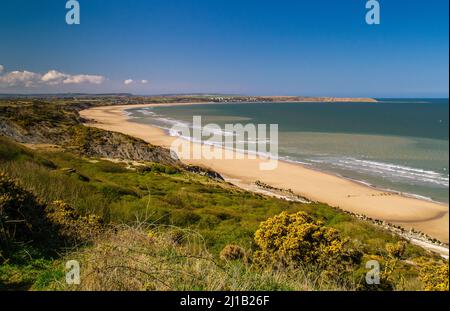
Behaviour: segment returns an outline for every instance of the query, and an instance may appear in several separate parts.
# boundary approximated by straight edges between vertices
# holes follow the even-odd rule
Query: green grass
[[[208,290],[351,290],[355,288],[350,284],[339,284],[328,278],[320,276],[320,271],[311,267],[307,268],[276,270],[270,269],[258,270],[250,264],[237,260],[227,261],[219,260],[212,255],[205,246],[201,237],[194,232],[187,230],[159,227],[151,227],[152,234],[150,238],[145,231],[151,229],[143,227],[139,229],[123,226],[106,233],[94,241],[92,246],[70,254],[70,258],[76,258],[83,267],[80,278],[82,283],[78,286],[68,285],[61,282],[53,282],[50,286],[65,290],[191,290],[195,291]],[[174,240],[180,233],[184,236],[182,240]]]
[[[52,260],[40,258],[28,260],[26,264],[16,264],[18,263],[8,264],[8,263],[0,265],[0,290],[48,290],[55,283],[63,279],[65,275],[62,262],[58,260]]]
[[[356,219],[325,204],[317,203],[308,204],[291,202],[247,192],[222,182],[218,182],[203,176],[158,165],[158,169],[142,170],[137,167],[129,169],[129,163],[115,163],[99,159],[83,158],[70,152],[58,151],[33,151],[0,136],[0,170],[19,180],[24,187],[45,203],[62,200],[74,207],[82,214],[95,214],[112,224],[131,224],[137,221],[155,225],[171,225],[194,230],[203,236],[208,251],[216,257],[226,244],[238,244],[248,250],[254,249],[253,235],[262,221],[283,211],[291,212],[304,211],[328,225],[338,229],[342,235],[354,241],[367,256],[383,256],[386,243],[399,242],[400,238],[367,222]],[[35,260],[46,257],[38,254],[30,263],[14,261],[0,267],[5,275],[23,274],[23,279],[13,284],[9,281],[2,280],[4,286],[12,288],[21,286],[36,289],[45,289],[48,279],[59,276],[61,270],[52,265],[53,258],[44,260],[42,264],[35,264]],[[407,252],[409,259],[428,255],[424,250],[408,243]],[[410,284],[417,278],[417,271],[406,264],[401,268]],[[363,266],[358,273],[365,271]],[[152,162],[146,166],[152,167]]]
[[[169,225],[175,225],[194,228],[209,238],[208,242],[217,251],[227,243],[234,241],[250,245],[253,234],[260,222],[283,211],[293,212],[306,211],[330,226],[337,228],[345,235],[367,244],[368,251],[375,254],[379,245],[397,241],[397,237],[370,224],[356,219],[324,204],[318,203],[305,204],[286,201],[255,194],[188,172],[169,174],[152,171],[141,173],[126,168],[125,164],[84,159],[66,152],[33,152],[9,141],[8,152],[0,152],[0,168],[23,182],[25,187],[47,203],[60,199],[74,206],[82,213],[94,213],[116,223],[129,223],[138,218],[148,217],[148,222]],[[56,168],[45,166],[41,159],[49,160]],[[419,256],[422,249],[411,247]],[[80,180],[80,175],[85,177],[90,181]],[[67,168],[73,169],[72,173],[65,172]],[[10,161],[12,152],[16,156]],[[2,146],[7,145],[3,139]]]
[[[316,270],[296,271],[256,271],[250,266],[239,262],[216,265],[220,251],[228,244],[238,244],[250,254],[255,250],[254,234],[261,222],[283,211],[291,213],[302,211],[338,230],[342,237],[350,239],[364,254],[363,263],[370,259],[378,259],[383,266],[387,260],[386,243],[397,243],[399,237],[368,222],[359,220],[325,204],[317,203],[306,204],[290,202],[256,194],[183,170],[179,164],[169,160],[168,154],[154,146],[127,136],[84,127],[78,111],[84,108],[109,104],[109,98],[81,102],[72,99],[0,101],[0,121],[17,130],[15,135],[28,141],[57,144],[66,149],[47,151],[30,150],[0,135],[0,171],[16,179],[22,187],[32,193],[39,203],[46,206],[56,200],[62,200],[82,215],[99,215],[117,233],[121,232],[126,235],[102,235],[96,240],[78,249],[55,248],[50,240],[43,243],[15,243],[5,252],[0,248],[0,290],[30,289],[35,290],[72,289],[64,286],[64,260],[78,258],[94,268],[105,263],[104,246],[108,258],[118,258],[117,264],[132,267],[137,262],[127,257],[128,246],[140,241],[136,246],[146,252],[155,251],[156,257],[149,256],[149,263],[153,260],[165,262],[167,271],[177,267],[178,272],[162,275],[171,282],[170,288],[199,290],[210,289],[297,290],[352,289],[333,282],[325,284],[317,283]],[[170,228],[174,226],[200,235],[205,248],[202,254],[209,258],[205,263],[171,256],[185,251],[184,246],[168,244],[169,248],[155,249],[147,245],[147,228]],[[418,276],[419,270],[417,263],[424,259],[433,265],[441,259],[408,242],[405,255],[406,259],[399,262],[394,275],[396,279],[395,289],[417,290],[423,288]],[[144,151],[145,159],[155,159],[166,164],[149,162],[135,168],[131,162],[117,163],[92,157],[92,155],[119,157],[111,146],[120,145],[130,151],[137,149]],[[127,283],[128,273],[117,278],[125,284],[108,283],[108,278],[85,284],[86,289],[118,289],[147,289],[147,283]],[[158,102],[180,102],[178,97],[153,97],[144,100]],[[354,271],[354,280],[363,280],[366,270],[363,264]],[[209,100],[199,95],[188,100]],[[196,275],[194,279],[183,277],[187,272]],[[131,225],[131,231],[121,230],[126,225]],[[141,102],[139,98],[133,98],[134,103]],[[170,236],[163,236],[161,241],[166,241]],[[135,160],[136,154],[128,160]]]

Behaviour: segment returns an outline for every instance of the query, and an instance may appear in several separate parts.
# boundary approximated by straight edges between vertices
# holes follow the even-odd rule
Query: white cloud
[[[27,71],[11,71],[13,72],[9,72],[2,76],[0,76],[0,86],[7,86],[5,87],[14,86],[20,86],[31,87],[35,85],[40,81],[41,75],[39,74]]]
[[[65,74],[57,71],[55,70],[51,70],[42,76],[41,80],[45,83],[49,84],[50,85],[56,85],[60,84],[66,79],[68,75]]]
[[[144,80],[146,79],[142,80],[141,81],[142,84],[147,84],[148,82],[148,80]]]
[[[40,85],[48,85],[52,86],[64,84],[80,84],[84,83],[95,84],[100,84],[105,81],[105,77],[98,75],[85,75],[87,74],[73,75],[64,73],[54,70],[49,70],[47,73],[43,74],[26,71],[17,71],[7,72],[3,75],[0,75],[0,87],[3,86],[10,87],[17,86],[32,87]],[[0,72],[1,74],[3,69],[4,70],[2,65]]]
[[[133,80],[132,79],[128,79],[124,81],[125,86],[126,85],[129,85],[133,83]]]
[[[105,81],[105,77],[98,75],[73,75],[68,77],[62,82],[65,84],[77,84],[84,83],[97,84],[101,84]]]
[[[4,70],[4,66],[2,65],[0,65],[0,75]]]

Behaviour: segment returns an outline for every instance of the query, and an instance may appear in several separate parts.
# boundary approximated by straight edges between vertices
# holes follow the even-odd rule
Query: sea
[[[449,99],[378,99],[377,103],[354,102],[248,103],[222,103],[179,106],[163,106],[127,109],[127,113],[134,122],[146,123],[162,128],[172,135],[179,134],[170,130],[173,125],[193,126],[193,116],[202,116],[202,124],[215,123],[225,130],[225,124],[278,124],[278,153],[280,159],[330,173],[378,188],[401,193],[408,196],[445,203],[449,203]],[[255,144],[257,141],[246,141],[246,144]],[[224,136],[229,134],[223,131]]]

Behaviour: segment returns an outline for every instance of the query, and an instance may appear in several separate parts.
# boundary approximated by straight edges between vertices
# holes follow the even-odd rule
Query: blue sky
[[[129,0],[125,1],[79,0],[81,7],[81,24],[69,26],[65,22],[65,0],[1,0],[0,8],[0,93],[21,92],[129,92],[141,94],[208,92],[261,95],[354,96],[387,97],[448,97],[449,70],[448,13],[448,0],[381,0],[381,25],[367,25],[365,21],[365,0],[256,1],[252,0],[178,0]],[[134,81],[128,84],[123,83],[127,78]]]

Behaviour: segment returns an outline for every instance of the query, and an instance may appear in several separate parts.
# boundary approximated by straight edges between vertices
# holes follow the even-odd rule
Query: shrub
[[[38,203],[34,195],[24,189],[13,179],[3,173],[0,173],[0,244],[4,247],[11,242],[15,240],[26,242],[37,238],[41,234],[44,227],[44,209],[42,205]]]
[[[173,225],[178,226],[188,226],[194,224],[199,221],[201,217],[195,213],[187,210],[174,210],[171,214],[170,218]]]
[[[399,264],[405,256],[407,245],[406,241],[399,241],[396,243],[386,243],[384,247],[385,249],[386,256],[374,259],[380,262],[382,268],[379,275],[380,280],[380,284],[368,284],[364,283],[360,284],[359,289],[362,290],[372,290],[370,291],[378,290],[391,291],[396,289],[396,286],[400,286],[404,283],[404,279],[397,272]]]
[[[403,241],[400,241],[394,244],[392,243],[387,243],[385,247],[388,254],[389,258],[394,259],[398,259],[396,260],[402,259],[405,253],[407,244]]]
[[[140,166],[136,166],[135,168],[137,173],[142,174],[142,175],[147,173],[150,172],[151,172],[151,166],[146,166],[142,165]]]
[[[55,201],[46,208],[47,217],[52,224],[56,229],[59,235],[66,240],[75,242],[79,241],[88,240],[97,235],[101,231],[102,225],[102,221],[100,217],[93,215],[82,216],[77,213],[74,208],[62,201]]]
[[[157,163],[153,163],[149,166],[138,166],[136,169],[137,173],[144,174],[148,172],[152,172],[168,174],[174,174],[179,173],[179,169],[175,167],[167,165],[165,165]]]
[[[383,265],[384,267],[380,274],[380,283],[377,289],[386,290],[391,290],[395,289],[395,284],[401,284],[401,281],[396,273],[397,268],[400,261],[405,255],[406,249],[407,244],[403,241],[399,241],[396,243],[388,243],[384,246],[387,253],[387,257]]]
[[[430,263],[426,263],[422,265],[420,272],[420,278],[424,285],[424,289],[427,291],[449,291],[449,267],[448,263],[443,264],[439,265],[435,265],[437,264],[432,262]]]
[[[259,249],[254,255],[255,262],[261,265],[292,266],[297,267],[307,265],[319,266],[325,268],[333,267],[334,271],[341,270],[350,264],[359,262],[361,258],[361,253],[348,247],[348,240],[341,238],[337,230],[324,226],[321,222],[315,221],[304,212],[299,212],[291,215],[286,212],[282,213],[267,220],[261,223],[255,234],[255,241]]]
[[[266,271],[258,271],[237,261],[229,262],[221,267],[214,261],[214,257],[207,249],[202,237],[194,232],[177,229],[152,227],[151,232],[145,228],[140,229],[126,226],[119,226],[106,231],[94,240],[92,247],[83,248],[67,257],[79,259],[81,267],[81,285],[67,285],[62,276],[53,286],[62,290],[103,291],[107,290],[120,291],[152,290],[199,291],[203,290],[218,291],[295,290],[335,290],[352,289],[325,283],[317,282],[314,274],[306,270]],[[183,244],[172,238],[179,235],[183,232]]]
[[[244,259],[247,257],[243,248],[237,245],[229,244],[224,247],[220,253],[220,258],[225,261],[230,261],[235,260]]]
[[[113,201],[117,201],[118,200],[123,196],[128,196],[137,197],[139,196],[136,192],[131,189],[125,187],[114,185],[105,185],[101,187],[101,192],[103,196]]]
[[[167,174],[176,174],[180,171],[176,168],[171,166],[166,166],[164,171],[166,175]]]
[[[97,167],[103,172],[108,173],[125,173],[128,171],[127,170],[123,165],[116,163],[108,161],[101,161],[97,163]]]
[[[185,231],[181,229],[175,228],[167,234],[167,236],[171,242],[172,242],[178,245],[184,244],[188,239],[187,236],[186,231]]]
[[[210,215],[208,214],[203,216],[202,217],[198,223],[199,228],[208,229],[210,229],[218,225],[220,222],[219,218],[214,215]]]

